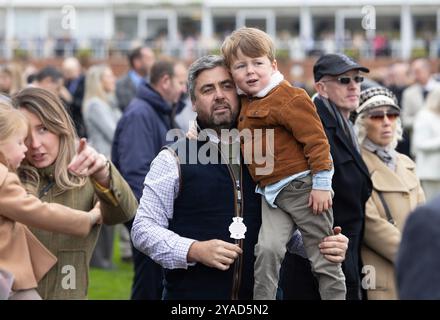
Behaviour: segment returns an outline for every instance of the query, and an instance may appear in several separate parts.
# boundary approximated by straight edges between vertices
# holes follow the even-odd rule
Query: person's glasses
[[[324,82],[333,81],[337,81],[341,84],[344,85],[348,85],[351,81],[352,80],[356,83],[361,83],[364,81],[364,77],[362,76],[357,75],[352,77],[347,76],[343,76],[336,78],[322,81]]]
[[[400,116],[400,112],[398,110],[390,109],[392,110],[387,110],[385,111],[381,110],[369,112],[368,115],[369,118],[374,121],[383,121],[385,117],[386,116],[390,121],[394,121]]]

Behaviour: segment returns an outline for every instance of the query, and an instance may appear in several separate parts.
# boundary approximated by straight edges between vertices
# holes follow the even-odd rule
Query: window
[[[184,16],[180,16],[179,18],[178,16],[178,29],[182,35],[182,39],[184,39],[190,36],[194,37],[198,35],[201,29],[200,19],[198,20],[192,19],[194,18]]]
[[[214,33],[222,40],[227,35],[231,33],[236,27],[236,21],[235,16],[215,16],[217,17],[213,17]]]
[[[6,35],[6,14],[5,12],[0,10],[0,39],[4,39]]]
[[[20,39],[29,39],[38,37],[42,35],[40,20],[40,10],[16,10],[15,15],[14,24],[15,36]]]
[[[297,17],[283,16],[277,16],[276,19],[276,29],[277,37],[281,38],[282,40],[286,40],[289,38],[297,36],[299,33],[299,18]]]
[[[148,41],[155,40],[163,40],[167,38],[168,38],[168,20],[165,18],[148,18],[147,21],[147,39]]]
[[[266,32],[267,30],[267,22],[265,18],[246,18],[245,21],[245,26],[250,27],[256,28]]]
[[[138,37],[138,20],[137,16],[132,15],[134,16],[116,16],[115,19],[115,33],[116,37],[120,40],[131,40]]]

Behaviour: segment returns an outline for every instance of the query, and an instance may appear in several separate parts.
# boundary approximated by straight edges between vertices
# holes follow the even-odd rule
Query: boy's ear
[[[277,68],[277,61],[275,58],[272,63],[272,66],[275,71],[279,70]]]

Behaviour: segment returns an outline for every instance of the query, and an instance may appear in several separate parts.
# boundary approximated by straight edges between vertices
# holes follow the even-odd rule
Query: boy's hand
[[[197,126],[195,121],[192,121],[190,126],[189,127],[187,134],[186,132],[186,137],[190,140],[197,140],[198,136]]]
[[[315,214],[320,214],[332,207],[332,200],[331,191],[322,190],[318,190],[312,189],[309,199],[308,207],[312,207],[314,215]]]

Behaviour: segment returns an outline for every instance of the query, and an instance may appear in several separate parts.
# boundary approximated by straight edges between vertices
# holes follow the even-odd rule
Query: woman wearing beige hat
[[[400,243],[402,229],[407,216],[417,205],[425,201],[424,193],[415,172],[415,164],[409,157],[394,151],[398,141],[401,137],[402,131],[400,116],[400,109],[393,93],[386,88],[374,87],[361,92],[360,105],[357,109],[357,117],[355,125],[363,159],[368,168],[373,185],[373,192],[366,205],[366,217],[363,244],[361,251],[364,277],[363,286],[367,293],[368,299],[397,299],[394,270],[395,257]]]

